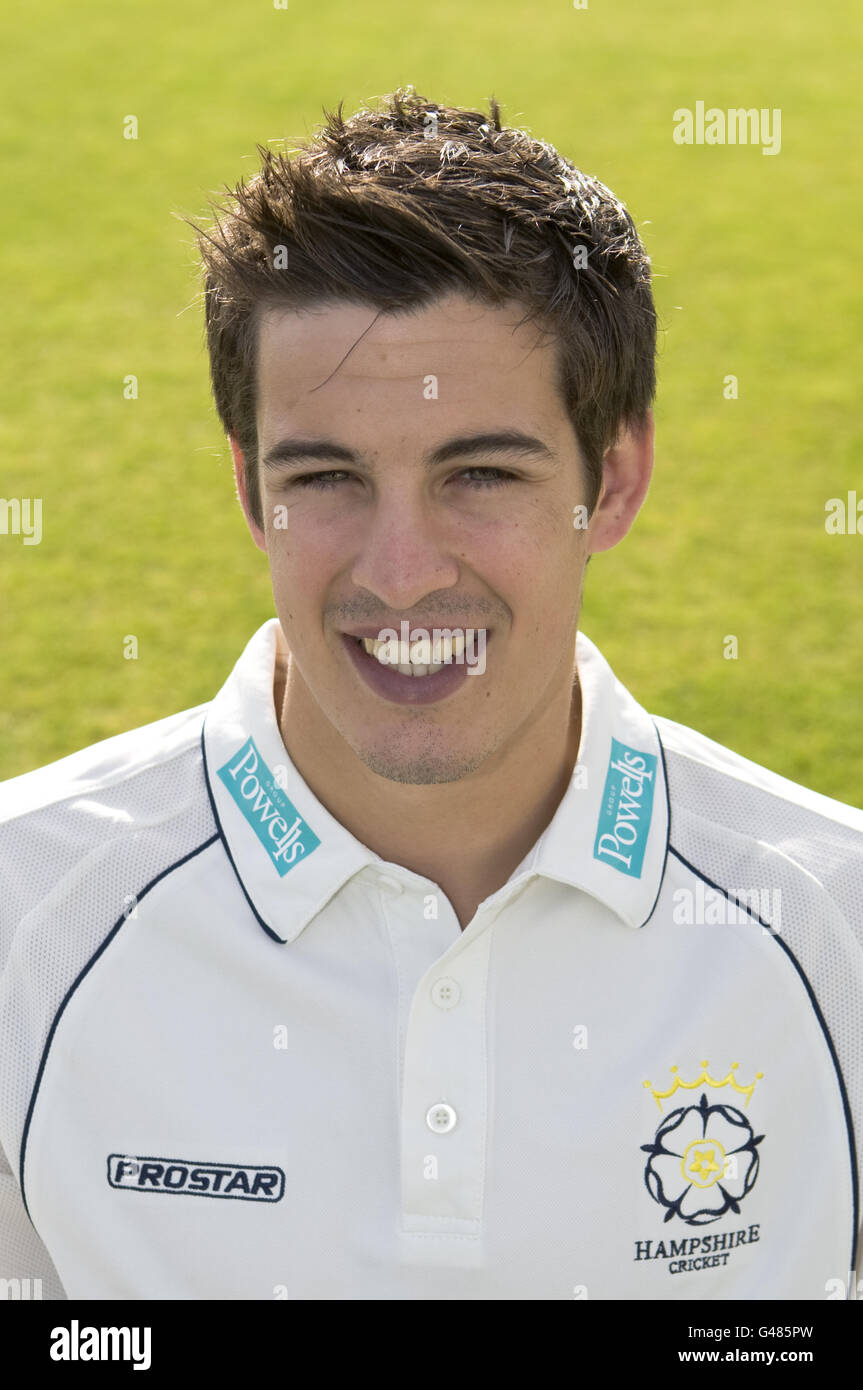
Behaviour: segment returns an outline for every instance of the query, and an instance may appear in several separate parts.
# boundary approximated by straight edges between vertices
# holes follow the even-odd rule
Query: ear
[[[628,533],[644,501],[653,471],[655,423],[652,409],[648,414],[646,425],[642,431],[624,431],[604,455],[601,492],[588,528],[588,546],[590,553],[599,552],[612,548]]]
[[[252,515],[249,506],[246,482],[245,460],[235,437],[229,434],[228,441],[232,450],[234,471],[237,493],[250,532],[255,543],[261,551],[266,552],[267,548],[265,534]]]

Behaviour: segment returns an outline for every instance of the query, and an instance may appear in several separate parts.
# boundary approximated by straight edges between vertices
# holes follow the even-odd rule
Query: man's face
[[[466,777],[526,736],[543,712],[567,699],[573,679],[574,645],[590,531],[583,524],[588,487],[574,432],[555,383],[555,347],[528,324],[516,329],[521,306],[492,309],[451,294],[420,311],[392,316],[345,302],[308,311],[268,310],[260,324],[258,386],[259,472],[265,535],[256,537],[269,554],[275,605],[292,657],[285,734],[290,742],[291,704],[332,744],[333,730],[369,769],[399,783],[449,782]],[[402,674],[363,649],[358,634],[372,640],[389,628],[402,637],[404,620],[434,641],[435,629],[475,630],[472,648],[429,675]],[[341,454],[279,458],[277,446],[301,442],[336,445]],[[477,436],[522,436],[522,447],[476,443]],[[445,641],[419,652],[446,657]]]

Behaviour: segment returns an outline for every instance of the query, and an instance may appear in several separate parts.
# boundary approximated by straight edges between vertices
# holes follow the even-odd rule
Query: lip
[[[384,631],[394,631],[401,635],[401,627],[399,621],[389,624],[367,624],[341,630],[342,634],[359,639],[366,638],[380,641],[380,634]],[[463,632],[468,630],[479,631],[479,626],[471,623],[463,624],[446,621],[434,624],[409,623],[410,630],[420,630],[425,633],[431,633],[435,631],[459,631]]]
[[[349,659],[366,685],[381,698],[395,704],[406,705],[425,705],[435,703],[451,695],[460,688],[468,677],[470,667],[465,663],[449,663],[438,673],[424,677],[406,676],[380,663],[377,658],[366,653],[358,639],[362,637],[377,638],[381,628],[350,634],[342,632],[341,639]]]

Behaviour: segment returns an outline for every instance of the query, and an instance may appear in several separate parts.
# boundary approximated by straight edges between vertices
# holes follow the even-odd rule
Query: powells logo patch
[[[632,749],[612,737],[611,752],[594,847],[594,857],[629,876],[640,877],[651,820],[657,757],[651,754]]]
[[[640,1146],[649,1155],[643,1178],[651,1197],[665,1209],[665,1222],[676,1216],[692,1227],[714,1222],[730,1210],[739,1215],[741,1202],[755,1184],[760,1164],[758,1147],[764,1136],[755,1134],[747,1117],[736,1107],[708,1099],[708,1091],[728,1087],[746,1097],[746,1107],[762,1073],[748,1086],[739,1085],[734,1075],[736,1062],[722,1081],[713,1080],[708,1073],[708,1061],[703,1061],[701,1074],[693,1083],[681,1080],[672,1066],[673,1084],[667,1091],[656,1091],[649,1080],[643,1085],[651,1090],[659,1109],[680,1089],[702,1092],[697,1102],[665,1113],[652,1143]]]
[[[276,784],[273,776],[250,737],[232,758],[218,770],[218,775],[263,846],[280,876],[284,876],[298,861],[319,846],[320,840],[301,817],[289,799]]]
[[[108,1158],[108,1182],[113,1188],[149,1192],[158,1192],[231,1199],[272,1202],[279,1202],[284,1194],[285,1178],[284,1171],[275,1166],[269,1167],[198,1162],[188,1160],[111,1154]]]

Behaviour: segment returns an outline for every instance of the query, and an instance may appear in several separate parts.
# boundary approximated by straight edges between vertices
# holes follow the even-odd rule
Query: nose
[[[352,568],[351,577],[354,584],[371,592],[391,611],[398,612],[411,609],[430,593],[458,585],[459,565],[444,535],[441,518],[435,518],[432,504],[421,495],[401,491],[396,495],[378,498],[372,512],[364,518],[359,550]]]

